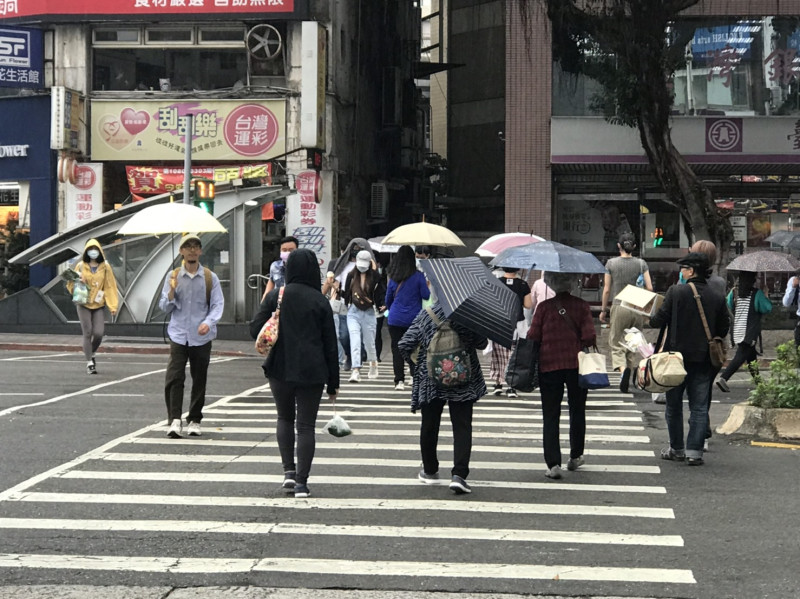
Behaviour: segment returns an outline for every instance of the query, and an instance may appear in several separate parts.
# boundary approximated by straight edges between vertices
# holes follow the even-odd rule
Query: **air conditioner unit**
[[[371,184],[370,205],[369,216],[373,219],[385,219],[387,215],[389,199],[389,195],[387,185],[385,181],[383,181]]]

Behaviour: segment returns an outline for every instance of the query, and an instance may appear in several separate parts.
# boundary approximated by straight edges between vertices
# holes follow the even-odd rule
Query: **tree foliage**
[[[603,91],[593,99],[593,107],[613,123],[637,128],[643,148],[668,202],[679,210],[690,240],[709,239],[718,246],[721,261],[732,240],[732,230],[727,218],[718,211],[709,189],[692,170],[671,141],[670,114],[673,102],[672,75],[683,62],[686,45],[692,38],[695,28],[675,22],[681,11],[696,4],[700,0],[520,0],[522,18],[527,31],[536,8],[544,8],[551,25],[554,58],[564,71],[583,74],[600,82]]]

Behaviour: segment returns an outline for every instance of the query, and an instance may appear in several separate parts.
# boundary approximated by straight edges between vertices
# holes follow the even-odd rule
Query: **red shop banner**
[[[184,168],[178,167],[126,166],[126,173],[129,187],[135,201],[147,196],[182,191],[184,179]],[[204,178],[213,180],[217,184],[224,183],[237,179],[258,179],[260,183],[268,185],[272,183],[272,163],[209,167],[192,167],[191,172],[192,178]]]
[[[289,14],[294,12],[296,3],[301,4],[296,0],[73,0],[66,2],[59,0],[0,0],[0,18],[11,18],[49,15],[54,16],[78,15],[85,17],[108,15],[120,15],[148,17],[155,15],[175,15],[179,16],[202,15],[223,15],[252,13]]]

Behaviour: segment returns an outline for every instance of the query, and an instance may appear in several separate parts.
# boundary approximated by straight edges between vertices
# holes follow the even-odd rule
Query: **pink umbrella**
[[[507,248],[521,246],[546,240],[536,235],[516,232],[498,234],[493,236],[484,241],[475,251],[476,254],[483,257],[495,257],[502,251]]]

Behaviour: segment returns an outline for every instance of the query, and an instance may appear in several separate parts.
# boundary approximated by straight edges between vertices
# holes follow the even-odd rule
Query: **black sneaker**
[[[426,473],[423,468],[418,474],[418,479],[422,482],[426,484],[437,484],[439,480],[439,474],[438,472],[431,474]]]
[[[630,368],[625,368],[621,375],[619,386],[619,390],[623,393],[628,393],[629,391],[630,378],[631,372]]]
[[[296,471],[288,471],[284,473],[284,480],[282,484],[282,488],[286,490],[294,490],[296,485],[295,481]]]
[[[305,498],[310,497],[311,493],[307,485],[302,484],[300,485],[295,485],[294,490],[294,498]]]
[[[93,360],[87,363],[87,374],[94,375],[92,374],[97,374],[97,372],[95,364]]]
[[[731,391],[726,380],[725,379],[721,377],[717,379],[716,384],[718,388],[722,391],[727,393]]]
[[[496,396],[501,396],[503,395],[503,391],[502,384],[495,384],[494,388],[493,393]]]
[[[510,398],[517,398],[518,396],[517,392],[516,390],[512,388],[508,388],[506,392],[506,396]]]
[[[660,455],[661,459],[673,461],[683,461],[686,459],[684,450],[677,451],[671,448],[665,448],[661,450]]]
[[[705,464],[703,458],[686,458],[686,461],[689,466],[697,466]]]
[[[452,492],[456,494],[467,494],[471,493],[471,487],[467,483],[465,479],[457,475],[453,475],[449,487]]]

